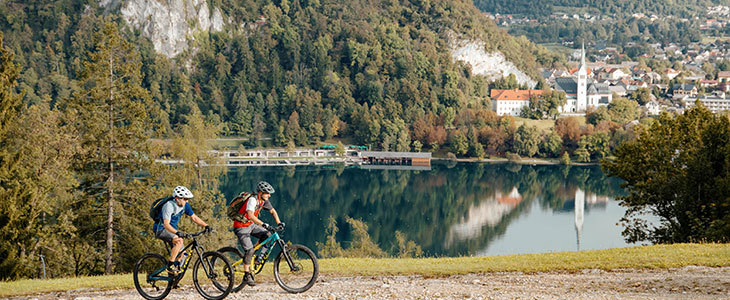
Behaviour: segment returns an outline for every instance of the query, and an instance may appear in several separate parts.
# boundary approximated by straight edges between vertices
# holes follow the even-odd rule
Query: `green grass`
[[[533,126],[537,127],[539,131],[547,132],[553,129],[555,124],[555,120],[550,119],[542,120],[537,120],[518,117],[514,117],[515,123],[517,127],[521,126],[523,124],[527,124],[527,126]],[[579,116],[581,117],[576,117],[580,125],[582,126],[586,124],[586,120],[584,116]]]
[[[571,54],[574,50],[574,49],[564,46],[560,43],[541,43],[543,44],[538,44],[540,45],[551,51],[560,53],[566,55]]]
[[[661,269],[681,267],[692,265],[713,267],[730,266],[730,244],[674,244],[573,252],[477,257],[404,259],[338,258],[320,260],[320,273],[326,276],[416,275],[431,276],[445,276],[470,273],[515,272],[531,273],[540,272],[573,272],[585,269],[615,270],[620,269]],[[0,297],[18,296],[86,288],[105,290],[134,288],[131,274],[41,280],[37,279],[0,282]],[[271,265],[266,265],[263,276],[257,277],[264,281],[273,281],[270,274]],[[191,283],[191,274],[186,274],[184,282]]]

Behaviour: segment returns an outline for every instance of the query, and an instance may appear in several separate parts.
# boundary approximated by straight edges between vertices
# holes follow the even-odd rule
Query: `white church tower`
[[[583,43],[582,48],[581,57],[581,61],[578,72],[577,85],[576,111],[582,112],[586,111],[587,107],[587,68],[585,58],[585,48]]]

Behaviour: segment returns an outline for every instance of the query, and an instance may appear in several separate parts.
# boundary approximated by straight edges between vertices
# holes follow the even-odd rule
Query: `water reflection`
[[[509,193],[505,194],[498,191],[494,196],[483,200],[477,205],[471,205],[466,216],[461,219],[459,223],[452,225],[448,233],[444,247],[448,248],[453,244],[454,240],[465,240],[478,237],[485,226],[494,227],[498,225],[505,215],[511,211],[522,201],[522,197],[518,192],[517,187],[513,187]]]
[[[602,240],[610,240],[609,248],[624,245],[618,230],[607,233],[604,229],[615,225],[624,211],[612,200],[623,192],[617,180],[606,177],[598,167],[531,166],[523,165],[466,163],[448,164],[434,163],[430,171],[396,170],[366,170],[344,166],[266,167],[232,168],[224,181],[222,190],[228,199],[242,190],[251,190],[254,183],[260,180],[268,180],[278,189],[272,200],[280,215],[288,224],[287,235],[314,248],[316,242],[325,242],[325,221],[332,215],[340,228],[337,238],[347,248],[351,234],[344,217],[349,216],[367,222],[372,239],[388,252],[395,248],[393,234],[397,229],[421,246],[428,256],[486,255],[600,248],[606,245]],[[587,236],[586,231],[596,232],[602,239]]]

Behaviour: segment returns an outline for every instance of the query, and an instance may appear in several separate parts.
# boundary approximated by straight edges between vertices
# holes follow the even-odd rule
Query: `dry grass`
[[[603,270],[673,268],[691,265],[715,267],[730,266],[730,244],[676,244],[674,245],[659,245],[589,251],[479,257],[400,259],[392,258],[383,259],[365,258],[336,258],[319,260],[320,272],[332,276],[409,275],[442,276],[471,273],[508,272],[532,273],[537,272],[569,272],[587,269],[599,269]],[[0,297],[16,296],[86,288],[105,290],[134,288],[131,274],[40,280],[36,279],[7,282],[0,282]],[[264,281],[273,281],[271,274],[271,265],[267,265],[259,278]],[[191,274],[187,274],[184,282],[190,283]]]

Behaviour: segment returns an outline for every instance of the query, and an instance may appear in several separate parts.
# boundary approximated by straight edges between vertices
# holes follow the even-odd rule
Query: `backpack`
[[[159,198],[152,202],[149,213],[150,218],[152,218],[155,222],[159,221],[160,217],[160,213],[163,206],[169,201],[174,200],[174,197],[170,196],[164,196],[166,197]]]
[[[227,216],[232,220],[242,222],[244,223],[248,221],[247,217],[244,215],[239,213],[241,209],[248,199],[254,195],[254,194],[247,192],[242,192],[233,199],[227,208]]]

